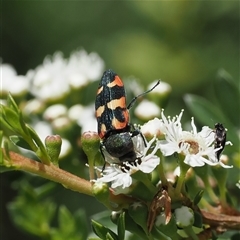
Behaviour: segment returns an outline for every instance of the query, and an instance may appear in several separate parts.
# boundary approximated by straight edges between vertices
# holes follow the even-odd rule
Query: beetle
[[[101,139],[100,148],[101,153],[104,159],[103,149],[105,148],[108,153],[113,157],[118,159],[121,162],[134,162],[137,158],[132,138],[140,134],[143,140],[146,146],[145,140],[142,134],[139,129],[135,129],[129,122],[130,118],[129,114],[129,110],[133,105],[138,98],[146,94],[154,89],[160,82],[159,80],[153,88],[133,98],[127,107],[126,100],[126,95],[124,86],[123,81],[113,70],[109,69],[104,72],[98,87],[95,104],[95,113],[97,121],[98,129],[98,134]]]
[[[223,125],[224,124],[218,123],[216,123],[215,126],[215,131],[214,129],[215,135],[215,139],[214,146],[215,150],[217,148],[221,148],[217,151],[216,152],[216,157],[218,160],[219,162],[220,156],[221,154],[224,149],[226,142],[226,136],[227,138],[226,130]]]

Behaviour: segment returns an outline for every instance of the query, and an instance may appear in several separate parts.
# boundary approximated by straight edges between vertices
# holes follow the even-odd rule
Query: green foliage
[[[203,125],[213,125],[218,122],[223,123],[225,127],[229,130],[227,133],[227,138],[230,139],[233,144],[232,148],[237,152],[239,152],[239,148],[240,140],[237,131],[239,128],[240,120],[239,122],[240,102],[239,103],[240,95],[240,90],[236,83],[232,78],[225,70],[221,70],[218,74],[218,78],[215,80],[214,85],[216,100],[214,103],[202,97],[191,94],[186,94],[184,98],[186,104],[188,108],[192,113],[195,117],[196,121]]]
[[[202,190],[200,190],[196,195],[194,198],[193,203],[195,205],[197,205],[200,201],[203,195],[204,191]]]
[[[168,240],[172,239],[176,239],[176,240],[180,239],[179,235],[177,233],[177,227],[174,219],[172,218],[168,224],[164,225],[165,224],[160,225],[156,230],[155,228],[155,234],[161,239]],[[158,239],[157,237],[156,239]]]
[[[239,85],[236,84],[236,82],[228,72],[223,69],[222,69],[218,71],[217,78],[214,82],[214,88],[218,104],[219,107],[227,118],[228,122],[227,123],[232,125],[236,127],[236,128],[240,128],[239,114],[240,112],[240,90]]]
[[[9,136],[10,140],[16,145],[25,149],[27,149],[35,152],[38,157],[43,163],[48,164],[49,164],[51,159],[50,158],[44,145],[38,135],[33,128],[26,124],[23,118],[22,114],[13,98],[12,98],[11,94],[9,94],[7,100],[7,105],[0,105],[1,114],[0,116],[0,120],[4,127],[8,130],[19,135],[15,135]]]
[[[61,240],[65,239],[82,240],[87,239],[88,233],[88,225],[87,225],[85,212],[83,210],[79,210],[73,214],[64,206],[60,206],[58,214],[58,221],[59,227],[57,228],[53,228],[51,231],[51,240]]]
[[[225,148],[224,152],[229,153],[230,161],[235,158],[234,167],[239,166],[239,105],[239,56],[238,52],[239,42],[238,28],[239,18],[239,4],[235,1],[208,2],[204,1],[148,1],[144,2],[126,1],[87,2],[81,1],[56,3],[48,1],[33,2],[4,1],[3,6],[4,10],[3,17],[8,26],[3,28],[3,51],[4,61],[14,65],[20,74],[24,74],[31,68],[35,68],[43,61],[43,57],[58,50],[68,53],[77,48],[83,47],[91,51],[97,51],[104,59],[107,67],[113,68],[123,77],[133,75],[146,85],[154,79],[161,79],[172,85],[174,103],[170,101],[167,111],[175,114],[183,107],[182,100],[182,95],[189,92],[184,99],[189,110],[199,124],[213,126],[215,122],[222,122],[227,129],[228,139],[233,142],[233,146]],[[19,186],[19,194],[15,201],[8,205],[12,218],[21,229],[38,236],[42,239],[54,240],[71,239],[87,239],[86,215],[80,210],[73,214],[64,206],[59,206],[48,197],[53,194],[45,189],[51,189],[51,185],[32,189],[26,182]],[[1,106],[0,119],[0,127],[4,129],[4,133],[16,146],[33,151],[43,163],[49,164],[51,160],[45,146],[33,129],[24,121],[27,117],[29,125],[34,121],[40,121],[44,118],[39,112],[33,116],[29,112],[24,118],[13,98],[9,94],[6,106]],[[135,213],[130,208],[121,214],[115,222],[118,227],[114,233],[109,221],[103,225],[93,221],[95,232],[105,239],[146,239],[146,217],[148,209]],[[61,128],[57,133],[69,140],[74,152],[63,161],[61,167],[77,174],[85,176],[84,161],[78,161],[83,155],[82,149],[78,147],[80,129],[76,125],[68,132]],[[64,103],[68,108],[73,104],[79,103],[87,105],[94,101],[97,83],[93,83],[81,90],[72,92]],[[157,239],[179,239],[174,218],[166,225],[162,225],[157,229],[153,229],[152,235]],[[204,196],[196,181],[192,179],[194,185],[189,186],[189,191],[193,196],[193,204],[198,204]],[[239,168],[231,169],[229,188],[233,189],[239,174]],[[144,193],[143,199],[149,202],[152,198],[146,186],[139,185],[139,198]],[[22,108],[33,96],[29,93],[21,97],[16,97],[17,101]],[[0,150],[0,163],[2,172],[16,169],[7,167]],[[195,226],[201,227],[201,216],[194,212]],[[4,141],[3,146],[6,152],[5,158],[10,161],[8,142]],[[228,69],[218,71],[217,80],[213,81],[217,69]],[[91,210],[92,204],[87,204],[83,206]],[[126,234],[125,228],[133,234],[130,236]],[[130,121],[139,122],[134,116]],[[235,197],[229,192],[231,200]],[[53,222],[57,218],[57,227]],[[95,156],[99,162],[100,156]],[[41,21],[43,14],[45,21]],[[33,22],[37,27],[33,29]],[[33,45],[38,47],[32,50]],[[71,198],[70,205],[74,202]]]
[[[18,227],[33,235],[37,236],[41,239],[56,240],[70,239],[75,240],[86,240],[88,235],[88,225],[87,225],[85,212],[82,210],[78,210],[73,214],[64,206],[60,206],[57,212],[57,206],[48,196],[56,185],[52,183],[48,183],[37,188],[33,188],[29,183],[24,180],[17,184],[19,189],[19,194],[16,199],[12,202],[8,204],[8,208],[14,222]],[[57,213],[57,227],[54,223],[54,219],[56,216]]]
[[[99,223],[93,220],[92,221],[92,227],[95,234],[101,238],[99,239],[107,240],[109,239],[118,240],[118,237],[117,236],[113,231]]]

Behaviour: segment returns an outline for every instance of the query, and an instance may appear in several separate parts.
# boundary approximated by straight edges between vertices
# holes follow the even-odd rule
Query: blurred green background
[[[42,63],[45,56],[50,55],[59,50],[63,52],[66,58],[76,49],[83,48],[88,52],[96,51],[105,62],[107,68],[112,68],[122,77],[133,75],[146,85],[152,81],[159,78],[171,85],[173,89],[172,96],[169,103],[169,112],[178,114],[181,108],[185,108],[183,98],[184,93],[192,93],[200,95],[210,100],[214,97],[212,85],[219,69],[225,69],[239,85],[240,50],[239,45],[239,19],[240,5],[239,1],[105,1],[1,1],[1,21],[2,25],[1,48],[1,56],[3,63],[8,63],[14,66],[18,73],[24,76],[29,69],[33,69]],[[9,188],[11,179],[16,177],[15,172],[1,174],[1,181],[6,186],[2,189],[1,198],[7,202],[13,199],[14,191]],[[16,239],[16,233],[19,239],[36,239],[22,234],[15,230],[7,218],[2,218],[1,229],[5,228],[4,232],[5,240]],[[80,195],[64,190],[60,191],[67,191],[69,202],[74,197],[76,203],[71,206],[71,210],[85,205],[79,201]],[[8,216],[4,207],[1,215]],[[213,119],[213,123],[219,121]],[[96,204],[94,198],[92,204]],[[94,214],[90,210],[89,214]]]

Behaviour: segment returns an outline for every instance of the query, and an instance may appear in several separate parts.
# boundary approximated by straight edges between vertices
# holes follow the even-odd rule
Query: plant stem
[[[167,185],[167,181],[164,170],[164,165],[163,167],[164,163],[164,158],[165,157],[161,156],[160,165],[159,163],[157,170],[158,168],[159,177],[161,181],[162,185],[162,186],[166,186]]]
[[[176,196],[179,196],[181,194],[183,185],[184,185],[185,180],[185,176],[187,172],[190,167],[191,166],[189,166],[183,162],[183,159],[179,159],[180,173],[180,175],[178,179],[175,191]],[[183,156],[179,155],[180,158],[183,158],[181,157]]]
[[[19,170],[32,173],[38,175],[42,177],[61,184],[66,188],[88,195],[93,196],[92,191],[92,186],[90,182],[77,176],[63,170],[57,167],[51,163],[49,165],[38,162],[22,156],[18,154],[13,152],[9,152],[9,155],[12,161],[8,161],[7,158],[6,153],[4,149],[2,149],[4,159],[2,163],[6,166],[4,167],[14,168],[17,170]]]
[[[193,231],[192,226],[187,226],[189,227],[186,227],[183,229],[189,237],[191,237],[192,240],[199,240],[199,239],[195,232]]]

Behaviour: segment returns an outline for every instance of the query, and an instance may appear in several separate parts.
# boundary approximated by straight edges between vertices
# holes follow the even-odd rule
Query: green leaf
[[[30,201],[31,200],[27,197],[26,197],[24,192],[24,195],[19,195],[15,201],[8,204],[8,209],[13,220],[17,226],[31,234],[44,238],[49,234],[50,223],[54,215],[56,209],[56,205],[54,203],[47,201],[42,202],[44,201],[39,202],[38,199],[34,198]]]
[[[193,226],[200,228],[202,228],[202,216],[198,213],[200,212],[194,212],[194,221]]]
[[[238,127],[239,129],[240,125],[239,117],[240,107],[240,94],[239,87],[232,78],[230,74],[229,74],[223,69],[222,69],[218,71],[218,76],[214,84],[215,93],[217,97],[218,101],[220,107],[224,113],[232,123],[234,125]]]
[[[40,160],[45,164],[49,164],[51,162],[50,157],[48,154],[44,144],[42,142],[38,135],[33,128],[28,125],[26,125],[27,127],[27,129],[29,133],[33,139],[35,143],[38,147],[38,149],[36,150],[34,150]]]
[[[59,227],[61,231],[61,235],[67,237],[68,237],[74,233],[75,231],[75,222],[73,217],[71,213],[66,207],[62,205],[59,209],[59,213],[58,217]]]
[[[126,213],[125,211],[125,226],[126,230],[128,230],[130,232],[135,234],[141,238],[139,239],[146,239],[146,234],[141,226],[138,225],[132,218],[127,211]],[[146,217],[145,221],[146,223],[146,219],[147,219]]]
[[[115,240],[114,236],[113,238],[112,235],[108,232],[106,236],[106,240]],[[117,239],[116,238],[116,240],[117,240]]]
[[[84,211],[78,211],[77,214],[73,214],[64,206],[60,206],[58,215],[58,219],[59,227],[57,228],[52,228],[50,233],[51,237],[50,239],[53,240],[60,240],[65,239],[78,240],[83,239],[81,240],[87,239],[88,234],[86,217]]]
[[[78,228],[81,235],[81,239],[87,239],[89,232],[88,221],[85,220],[88,219],[84,210],[82,209],[77,210],[74,214],[74,216],[76,224],[77,230]]]
[[[3,131],[0,131],[0,146],[2,146],[3,136]]]
[[[106,227],[99,223],[93,220],[91,221],[93,230],[96,235],[102,239],[105,240],[109,239],[108,237],[107,239],[107,234],[108,236],[109,238],[109,233],[110,235],[110,236],[117,240],[118,238],[116,234],[112,231]]]
[[[144,230],[147,235],[148,233],[147,223],[146,219],[148,218],[148,210],[147,206],[141,203],[138,204],[140,205],[135,205],[138,203],[136,203],[131,206],[130,207],[128,211],[129,214],[135,223],[136,223]]]
[[[16,103],[10,93],[9,92],[7,99],[7,104],[12,110],[18,114],[20,110],[19,109]]]
[[[159,234],[159,232],[162,234],[162,239],[172,239],[176,240],[179,239],[179,235],[177,233],[177,229],[178,231],[174,217],[172,217],[169,223],[165,225],[163,224],[162,224],[154,229],[157,229]],[[153,230],[153,236],[155,236],[155,232]],[[163,238],[164,235],[165,238]],[[170,237],[168,238],[165,237]]]
[[[119,217],[118,220],[117,227],[118,225],[117,231],[118,229],[118,239],[120,240],[124,240],[125,238],[125,212],[122,212]]]
[[[213,125],[214,125],[212,121],[217,122],[226,122],[226,121],[223,115],[219,109],[214,105],[210,102],[205,99],[205,98],[190,94],[186,94],[184,97],[184,100],[187,106],[194,116],[201,124],[210,126]]]
[[[239,147],[239,138],[237,133],[237,129],[221,112],[217,107],[210,102],[203,98],[195,95],[189,94],[188,94],[184,96],[184,100],[186,104],[190,110],[193,114],[196,120],[200,122],[201,124],[209,126],[214,125],[213,122],[215,123],[217,122],[224,123],[224,126],[229,130],[227,133],[228,138],[226,139],[233,143],[233,147],[235,151],[238,151]],[[239,112],[235,114],[239,116]]]
[[[22,148],[29,150],[33,150],[31,147],[23,138],[16,135],[12,135],[14,136],[10,136],[9,138],[13,144],[14,144]]]
[[[1,105],[2,112],[2,116],[3,120],[7,123],[8,127],[9,128],[14,131],[17,132],[21,133],[23,132],[22,129],[19,118],[19,115],[11,109],[5,106]]]
[[[204,191],[205,190],[202,190],[198,191],[198,192],[194,198],[193,202],[195,206],[196,205],[200,202],[200,201],[203,195]]]

